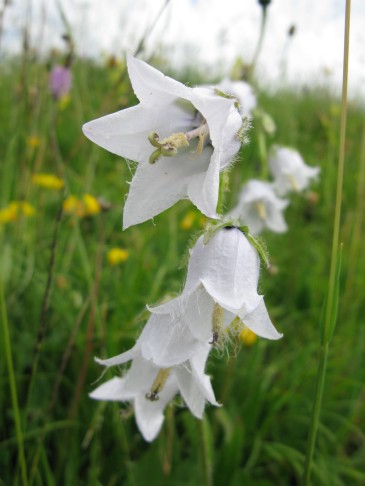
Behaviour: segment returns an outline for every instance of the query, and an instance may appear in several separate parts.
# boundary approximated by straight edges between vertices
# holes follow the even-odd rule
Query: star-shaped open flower
[[[275,146],[270,150],[269,163],[270,169],[274,178],[274,187],[276,192],[281,196],[286,194],[291,191],[300,192],[307,188],[311,180],[316,178],[320,171],[320,167],[311,167],[306,164],[298,151],[287,147]]]
[[[229,212],[229,216],[236,218],[244,225],[248,226],[251,233],[256,234],[260,233],[265,228],[277,233],[284,233],[287,229],[287,225],[282,214],[284,210],[288,205],[290,201],[279,198],[276,194],[272,183],[256,180],[250,180],[244,186],[241,191],[238,204]]]
[[[180,199],[188,198],[208,217],[217,218],[216,210],[219,188],[219,173],[230,164],[237,153],[244,138],[242,131],[242,119],[235,105],[235,100],[222,96],[213,89],[204,87],[190,88],[168,77],[141,61],[129,56],[127,60],[129,74],[133,89],[140,102],[138,105],[92,121],[82,126],[85,135],[100,146],[118,155],[138,163],[124,208],[123,228],[148,220],[171,206]]]
[[[132,349],[118,356],[105,360],[96,359],[99,364],[109,367],[122,364],[132,360],[132,365],[122,378],[115,377],[100,386],[91,393],[90,397],[99,400],[122,401],[133,402],[134,406],[137,425],[146,441],[153,441],[161,429],[164,419],[163,413],[167,404],[173,399],[176,394],[180,393],[192,414],[198,418],[202,418],[206,401],[214,405],[219,406],[215,399],[209,378],[204,372],[206,362],[210,349],[210,345],[201,343],[190,359],[176,366],[162,368],[156,365],[150,360],[144,359],[140,338]]]
[[[204,236],[200,237],[191,251],[186,281],[184,289],[180,296],[166,303],[149,309],[153,314],[173,316],[173,322],[179,323],[180,329],[189,329],[194,338],[203,342],[209,341],[214,344],[219,342],[225,331],[232,325],[235,332],[246,326],[259,336],[271,339],[278,339],[283,336],[273,326],[266,309],[262,296],[257,293],[260,265],[258,253],[241,231],[235,227],[229,227],[220,230],[214,234],[208,242],[204,243]],[[181,349],[180,360],[188,356],[188,350]]]

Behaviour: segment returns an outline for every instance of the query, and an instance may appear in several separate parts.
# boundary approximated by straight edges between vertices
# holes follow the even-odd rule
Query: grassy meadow
[[[122,207],[132,173],[126,162],[91,143],[81,132],[82,123],[137,103],[122,63],[106,62],[102,66],[76,59],[72,67],[73,83],[69,97],[55,102],[49,91],[49,71],[56,58],[45,62],[28,55],[23,58],[4,60],[0,66],[0,217],[0,304],[1,310],[0,355],[0,485],[25,484],[24,465],[29,485],[208,485],[207,470],[216,485],[299,485],[302,476],[321,345],[319,323],[328,283],[337,170],[341,103],[325,89],[312,87],[297,92],[285,90],[270,94],[258,90],[259,105],[275,119],[276,133],[266,136],[267,147],[274,143],[296,147],[309,165],[322,167],[320,178],[306,193],[292,196],[286,215],[289,231],[282,235],[265,232],[263,236],[271,257],[272,269],[261,271],[260,288],[275,326],[285,337],[279,341],[230,342],[227,350],[213,350],[207,365],[220,408],[207,407],[203,422],[198,420],[177,400],[166,409],[163,430],[152,444],[144,442],[135,424],[132,409],[126,404],[96,402],[87,397],[104,370],[93,361],[93,357],[113,356],[131,347],[147,319],[145,306],[182,289],[186,269],[182,265],[190,237],[202,228],[202,218],[189,201],[182,201],[152,220],[122,232]],[[364,112],[354,100],[348,106],[341,243],[343,250],[338,320],[330,351],[311,481],[313,485],[334,486],[365,484],[365,362],[364,357],[365,273],[364,232],[365,178]],[[246,179],[259,176],[260,162],[257,129],[254,118],[249,145],[244,146],[230,176],[230,189],[225,208],[234,206],[239,188]],[[190,73],[178,75],[179,80],[193,85],[197,81],[214,82]],[[37,181],[36,174],[51,174],[57,178]],[[107,379],[119,372],[115,368],[107,372]],[[14,376],[8,367],[11,352]]]

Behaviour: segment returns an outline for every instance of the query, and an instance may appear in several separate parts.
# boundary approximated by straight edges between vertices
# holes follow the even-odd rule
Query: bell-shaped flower
[[[174,299],[159,306],[150,308],[150,312],[161,316],[165,315],[174,316],[174,323],[178,322],[181,330],[188,328],[194,338],[203,342],[209,341],[214,344],[218,342],[230,325],[234,323],[234,331],[246,326],[259,336],[271,339],[278,339],[283,336],[273,326],[266,309],[262,296],[257,293],[260,265],[258,253],[241,231],[235,227],[227,227],[216,232],[208,242],[204,242],[204,236],[200,237],[191,251],[185,287],[181,295]],[[180,357],[184,355],[184,349]]]
[[[256,96],[252,87],[249,83],[242,81],[233,81],[228,78],[224,78],[216,87],[223,92],[231,95],[235,97],[239,104],[239,110],[243,118],[251,116],[252,112],[257,105],[257,101]]]
[[[277,233],[284,233],[287,229],[287,225],[284,219],[283,212],[288,205],[290,201],[279,198],[274,191],[273,184],[258,180],[250,180],[244,186],[241,191],[238,204],[229,212],[229,216],[236,218],[244,225],[248,226],[251,233],[256,234],[260,233],[265,228]]]
[[[129,74],[133,89],[140,102],[138,105],[98,119],[84,125],[83,130],[86,136],[94,142],[111,152],[138,163],[124,208],[123,228],[146,221],[170,207],[180,199],[188,198],[208,217],[217,218],[216,210],[219,188],[219,173],[230,164],[237,153],[244,138],[242,131],[242,119],[235,105],[235,100],[225,97],[212,88],[190,88],[170,78],[143,62],[130,56],[127,60]]]
[[[274,188],[278,195],[284,195],[291,191],[300,192],[307,188],[311,180],[316,178],[320,171],[320,167],[311,167],[306,165],[298,151],[290,148],[278,146],[274,146],[271,150],[269,158],[269,163],[270,169],[274,178]]]
[[[99,364],[109,367],[122,364],[132,360],[132,364],[130,368],[121,378],[115,377],[101,385],[90,394],[91,398],[99,400],[121,401],[133,402],[134,406],[137,425],[146,441],[153,441],[161,429],[164,419],[164,409],[177,393],[180,393],[191,412],[196,418],[202,418],[206,400],[214,405],[219,406],[215,399],[214,393],[209,378],[204,372],[206,362],[210,349],[210,345],[201,343],[190,359],[176,366],[161,368],[151,361],[144,358],[141,346],[141,338],[132,349],[118,356],[105,360],[96,359]]]

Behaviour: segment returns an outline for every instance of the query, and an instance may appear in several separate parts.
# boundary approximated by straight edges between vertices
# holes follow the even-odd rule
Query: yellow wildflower
[[[195,211],[194,210],[190,210],[185,216],[182,220],[180,224],[180,228],[184,230],[190,230],[193,225],[195,221],[197,215]]]
[[[107,256],[108,263],[113,266],[117,265],[124,262],[128,259],[129,255],[128,251],[124,249],[116,247],[109,249]]]
[[[76,196],[72,195],[69,195],[63,202],[63,211],[67,214],[77,214],[80,210],[80,202]]]
[[[32,176],[32,180],[33,184],[46,188],[50,189],[59,190],[63,188],[64,186],[64,181],[60,178],[52,174],[40,173]]]
[[[100,213],[101,209],[99,201],[93,196],[89,194],[84,194],[82,200],[83,198],[84,214],[85,216],[94,215]]]
[[[75,196],[71,195],[66,198],[63,203],[63,209],[66,214],[71,214],[75,215],[79,217],[85,217],[94,215],[100,213],[101,207],[99,201],[93,196],[89,194],[84,194],[81,200]]]
[[[18,216],[18,207],[17,203],[13,202],[14,203],[11,203],[6,207],[0,210],[0,223],[4,223],[11,222],[16,220]]]
[[[0,223],[5,223],[12,222],[18,220],[20,216],[24,216],[29,217],[33,216],[35,213],[35,208],[26,201],[13,201],[6,207],[0,210]]]
[[[246,327],[240,332],[239,337],[239,339],[242,341],[245,346],[249,347],[253,345],[257,340],[258,339],[256,334],[248,328]]]
[[[36,136],[30,136],[28,137],[27,138],[27,144],[30,148],[34,149],[38,147],[40,147],[39,146],[41,142],[40,138]]]

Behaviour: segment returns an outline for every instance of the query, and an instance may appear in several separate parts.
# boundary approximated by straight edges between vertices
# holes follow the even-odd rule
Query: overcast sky
[[[345,0],[272,0],[268,10],[267,30],[258,66],[261,82],[270,86],[284,81],[303,84],[313,80],[330,83],[339,90],[341,86]],[[259,32],[261,9],[257,0],[170,0],[153,33],[147,41],[147,53],[168,53],[169,58],[178,68],[183,63],[204,66],[212,73],[228,73],[235,58],[239,55],[248,63],[252,60]],[[97,57],[104,53],[122,54],[125,50],[133,51],[147,28],[166,0],[60,0],[73,31],[79,54]],[[13,0],[5,13],[2,47],[11,52],[21,50],[21,32],[27,18],[31,20],[32,44],[37,48],[62,47],[61,35],[64,31],[56,0]],[[365,0],[352,0],[351,50],[350,61],[350,93],[365,95]],[[296,33],[289,41],[287,33],[290,25],[295,25]]]

